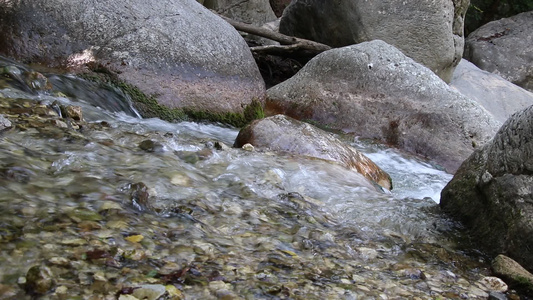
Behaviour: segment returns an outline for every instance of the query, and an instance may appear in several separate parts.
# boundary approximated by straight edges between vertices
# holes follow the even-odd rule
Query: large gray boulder
[[[239,132],[234,144],[235,147],[241,147],[248,143],[256,147],[276,151],[302,156],[312,157],[334,162],[351,169],[355,170],[371,181],[389,190],[393,189],[390,176],[362,153],[336,138],[333,135],[311,125],[291,118],[284,115],[276,115],[263,119],[254,121]]]
[[[2,34],[0,53],[24,62],[41,63],[70,70],[83,70],[87,63],[109,69],[117,73],[119,78],[139,87],[145,94],[156,95],[159,103],[172,108],[188,108],[195,110],[217,112],[242,112],[244,106],[256,98],[260,100],[264,99],[264,84],[248,47],[236,30],[194,0],[169,0],[155,1],[131,0],[123,3],[112,0],[96,0],[92,1],[76,0],[16,0],[0,7],[0,30]]]
[[[533,252],[531,248],[533,242],[533,106],[515,114],[504,124],[490,143],[472,154],[462,165],[452,180],[442,191],[440,204],[443,210],[462,221],[469,228],[477,245],[484,248],[487,252],[494,255],[504,254],[514,259],[531,272],[533,268]]]
[[[511,82],[528,90],[533,92],[533,11],[519,14],[515,16],[488,23],[471,33],[465,41],[465,48],[464,57],[482,69],[499,75]]]
[[[267,99],[266,108],[268,113],[283,113],[298,119],[311,120],[332,128],[347,131],[364,138],[375,139],[410,152],[430,158],[445,167],[447,171],[453,173],[475,148],[487,142],[494,134],[500,125],[490,114],[477,103],[467,98],[451,88],[431,71],[407,57],[398,49],[381,41],[373,41],[327,51],[317,56],[313,59],[292,78],[267,90]]]
[[[462,59],[455,71],[450,86],[456,89],[462,94],[479,103],[499,121],[503,123],[514,113],[533,105],[533,93],[519,87],[502,78],[501,76],[480,69],[469,61]]]
[[[340,47],[377,39],[382,40],[395,46],[407,55],[430,69],[448,83],[451,79],[452,74],[463,53],[464,40],[463,33],[463,19],[469,4],[469,0],[415,1],[377,1],[355,0],[327,1],[317,0],[294,0],[285,10],[281,20],[280,32],[286,34],[317,41],[335,47]]]

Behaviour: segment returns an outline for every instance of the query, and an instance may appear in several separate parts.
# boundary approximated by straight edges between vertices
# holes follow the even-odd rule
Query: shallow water
[[[391,194],[379,192],[360,175],[342,167],[322,161],[267,152],[218,147],[220,143],[231,146],[239,130],[218,125],[187,122],[173,124],[156,119],[138,119],[134,113],[103,109],[101,105],[61,94],[26,93],[10,86],[0,90],[5,107],[20,97],[48,105],[56,102],[81,106],[87,124],[80,130],[69,129],[51,134],[37,127],[7,130],[0,133],[0,289],[18,297],[28,297],[24,291],[24,276],[32,265],[49,265],[55,279],[53,287],[45,297],[62,300],[69,297],[113,299],[123,287],[150,283],[174,286],[184,299],[386,299],[482,298],[486,295],[476,282],[488,272],[483,262],[456,249],[457,226],[440,213],[437,204],[440,191],[452,176],[419,159],[402,154],[396,150],[355,140],[351,144],[360,149],[392,176],[394,189]],[[148,139],[156,144],[143,150],[140,145]]]

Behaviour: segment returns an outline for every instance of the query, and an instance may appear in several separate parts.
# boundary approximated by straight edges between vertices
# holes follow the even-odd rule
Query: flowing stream
[[[139,286],[155,290],[160,286],[168,299],[484,299],[488,296],[478,281],[487,274],[487,265],[480,256],[461,251],[457,244],[462,232],[438,208],[440,190],[451,179],[450,175],[421,160],[392,149],[343,136],[344,140],[362,151],[392,176],[394,188],[390,195],[361,186],[361,176],[340,166],[321,161],[258,150],[252,151],[230,148],[239,130],[219,125],[188,122],[170,123],[157,119],[140,119],[121,91],[101,87],[70,76],[46,74],[53,87],[52,91],[40,92],[17,76],[31,70],[14,62],[3,61],[4,74],[0,87],[0,115],[12,121],[13,125],[0,132],[0,292],[18,299],[30,299],[34,284],[27,271],[37,265],[51,278],[50,287],[36,296],[48,299],[116,299],[132,292],[126,288]],[[55,106],[81,106],[85,121],[58,127],[56,120],[64,118]],[[50,110],[40,114],[34,111],[43,107]]]

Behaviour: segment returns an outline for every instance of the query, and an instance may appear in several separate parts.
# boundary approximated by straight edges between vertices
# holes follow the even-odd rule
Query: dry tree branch
[[[331,49],[330,46],[309,40],[289,36],[264,28],[248,24],[231,19],[221,15],[218,15],[236,29],[236,30],[255,35],[279,42],[282,45],[274,45],[251,47],[251,51],[258,53],[263,53],[281,56],[292,56],[297,53],[301,52],[308,56],[314,56],[320,53]]]

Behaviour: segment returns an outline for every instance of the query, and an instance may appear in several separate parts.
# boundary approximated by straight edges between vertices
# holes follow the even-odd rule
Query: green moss
[[[256,119],[260,119],[265,117],[263,106],[257,99],[253,99],[251,103],[245,106],[242,113],[218,113],[207,111],[200,111],[187,108],[182,109],[176,108],[169,108],[158,103],[155,95],[146,95],[138,88],[119,79],[108,72],[100,72],[98,73],[85,74],[81,77],[95,82],[107,84],[118,88],[131,97],[134,106],[142,116],[147,118],[156,117],[166,121],[172,122],[189,120],[196,121],[202,121],[217,122],[238,127],[243,127],[247,124]]]
[[[254,99],[250,104],[244,107],[243,113],[215,113],[208,111],[197,111],[189,109],[184,109],[184,113],[192,120],[218,122],[230,125],[237,127],[242,127],[254,120],[263,118],[265,117],[262,104],[258,100]]]
[[[530,279],[527,278],[519,275],[518,275],[512,279],[515,281],[515,282],[513,286],[515,288],[518,290],[523,291],[529,291],[529,292],[533,291],[533,284]]]
[[[157,117],[163,120],[171,122],[187,120],[188,118],[184,111],[182,109],[170,108],[160,105],[157,101],[156,97],[152,95],[150,96],[144,94],[141,90],[134,86],[129,84],[122,81],[117,81],[110,84],[112,84],[121,90],[126,93],[131,97],[134,107],[140,112],[141,116],[148,118]]]

